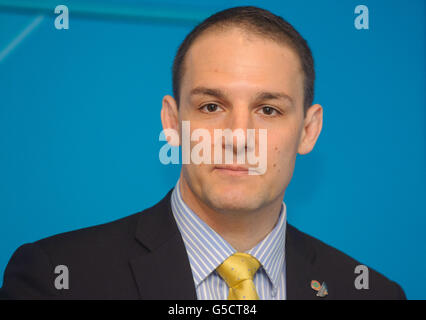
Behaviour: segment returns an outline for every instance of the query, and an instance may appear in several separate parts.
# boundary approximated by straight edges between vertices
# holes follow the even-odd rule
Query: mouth
[[[214,167],[214,171],[218,172],[218,173],[227,175],[236,176],[248,175],[249,173],[249,168],[241,166],[231,165],[218,165]]]

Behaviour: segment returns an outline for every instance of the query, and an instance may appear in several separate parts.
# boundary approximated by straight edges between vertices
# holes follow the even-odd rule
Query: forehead
[[[236,28],[223,31],[209,31],[199,37],[189,49],[185,58],[183,78],[181,86],[182,90],[187,92],[196,86],[210,86],[225,87],[229,89],[236,88],[249,88],[253,87],[272,90],[284,90],[293,96],[294,100],[298,100],[298,96],[303,94],[303,74],[300,63],[300,59],[291,47],[266,38],[244,32]]]

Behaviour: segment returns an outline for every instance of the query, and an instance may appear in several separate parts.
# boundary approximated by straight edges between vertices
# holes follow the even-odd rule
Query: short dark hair
[[[267,10],[252,6],[240,6],[227,9],[214,14],[203,21],[194,28],[186,37],[177,50],[172,69],[172,81],[174,97],[179,107],[180,101],[180,93],[181,81],[183,76],[184,62],[187,52],[195,40],[207,30],[216,29],[233,26],[262,37],[266,37],[279,43],[285,44],[291,47],[299,57],[304,75],[304,113],[312,105],[314,96],[314,86],[315,76],[313,56],[307,42],[294,28],[294,27],[281,17],[274,14]]]

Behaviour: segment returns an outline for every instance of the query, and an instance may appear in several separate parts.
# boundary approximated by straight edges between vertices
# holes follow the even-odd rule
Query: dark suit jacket
[[[192,273],[184,244],[172,214],[170,203],[171,190],[158,204],[146,210],[110,223],[56,235],[36,242],[23,245],[16,250],[5,269],[3,286],[0,290],[0,297],[12,299],[191,299],[197,299]],[[299,231],[291,225],[287,225],[285,252],[286,256],[287,299],[405,299],[404,293],[398,284],[389,280],[373,270],[369,269],[369,289],[356,290],[354,282],[357,275],[353,272],[359,263],[341,252]],[[69,275],[69,289],[55,289],[55,278],[59,276],[54,272],[56,265],[64,265],[68,267]],[[324,281],[328,288],[328,296],[321,298],[316,296],[316,292],[311,287],[311,280]]]

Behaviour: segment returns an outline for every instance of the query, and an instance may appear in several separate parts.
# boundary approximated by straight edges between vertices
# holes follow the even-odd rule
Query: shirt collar
[[[178,227],[181,233],[188,255],[196,287],[210,275],[222,262],[237,251],[232,246],[195,214],[186,204],[182,198],[180,190],[180,181],[179,179],[172,193],[171,200],[172,211]],[[274,288],[278,288],[280,273],[283,269],[284,261],[285,234],[286,228],[286,206],[283,201],[281,208],[279,218],[273,230],[260,242],[253,248],[246,252],[255,257],[261,264]]]
[[[278,220],[272,231],[260,242],[253,248],[248,251],[247,252],[256,258],[261,264],[273,285],[274,289],[278,289],[279,283],[280,275],[283,270],[285,258],[285,243],[286,221],[286,204],[283,202]]]

